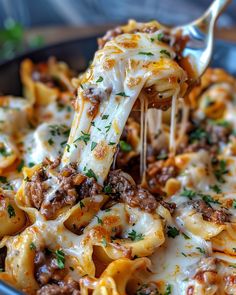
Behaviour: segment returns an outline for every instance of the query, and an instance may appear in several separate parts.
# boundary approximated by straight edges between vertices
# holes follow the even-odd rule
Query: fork
[[[207,10],[201,17],[194,21],[186,25],[173,28],[171,32],[181,31],[182,36],[187,36],[188,40],[184,49],[182,53],[183,57],[188,57],[198,77],[202,75],[208,66],[210,62],[213,50],[214,32],[216,21],[219,16],[231,1],[232,0],[215,0]]]

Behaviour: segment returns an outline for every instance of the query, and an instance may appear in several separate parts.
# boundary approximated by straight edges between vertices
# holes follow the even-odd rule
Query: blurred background
[[[101,34],[107,29],[117,24],[126,23],[128,19],[133,18],[139,21],[146,21],[156,19],[162,23],[168,25],[179,25],[190,21],[200,16],[212,1],[208,0],[98,0],[42,0],[38,1],[28,0],[0,0],[0,60],[12,58],[17,52],[19,52],[29,48],[33,48],[78,37],[90,35]],[[218,25],[218,37],[236,41],[236,0],[232,0],[231,4],[219,20]]]

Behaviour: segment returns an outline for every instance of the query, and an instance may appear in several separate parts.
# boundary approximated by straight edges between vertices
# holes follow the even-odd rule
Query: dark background
[[[9,17],[13,18],[24,26],[29,27],[53,25],[83,25],[126,22],[128,18],[133,18],[145,21],[153,19],[157,19],[164,24],[181,24],[192,20],[201,15],[204,10],[209,6],[212,1],[208,0],[0,0],[0,26],[3,26],[4,20]],[[233,0],[226,12],[220,19],[219,26],[231,26],[236,24],[236,0]]]

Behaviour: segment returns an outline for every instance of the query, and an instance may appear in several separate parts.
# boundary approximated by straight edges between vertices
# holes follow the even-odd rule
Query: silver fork
[[[219,16],[223,11],[227,5],[232,1],[230,0],[215,0],[207,10],[201,17],[194,21],[189,24],[171,29],[171,32],[175,33],[175,32],[180,30],[184,36],[188,36],[189,40],[182,54],[185,57],[190,57],[190,60],[193,65],[197,75],[199,77],[204,73],[210,62],[212,54],[213,49],[214,33],[214,29],[216,21]]]

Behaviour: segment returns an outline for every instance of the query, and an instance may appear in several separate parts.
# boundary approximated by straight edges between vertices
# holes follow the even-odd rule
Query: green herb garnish
[[[81,201],[79,201],[79,205],[81,209],[86,206],[84,204],[82,201]]]
[[[130,97],[124,93],[126,92],[120,92],[115,95],[117,95],[125,97]]]
[[[138,233],[134,230],[132,230],[132,231],[128,233],[128,238],[132,240],[133,241],[139,241],[144,239],[144,235],[142,233]]]
[[[194,191],[190,190],[186,188],[185,187],[181,193],[181,197],[182,196],[189,198],[191,201],[195,196],[196,198],[197,193]]]
[[[95,216],[97,219],[98,224],[104,225],[103,224],[103,220],[97,216]]]
[[[31,241],[29,248],[30,246],[30,250],[36,250],[36,247],[34,243],[32,242]]]
[[[140,55],[153,56],[154,54],[150,52],[139,52],[138,54]]]
[[[107,242],[105,237],[103,237],[101,242],[104,247],[107,247]]]
[[[65,255],[63,251],[61,250],[56,250],[55,253],[57,260],[57,264],[59,268],[59,269],[63,269],[65,266]]]
[[[7,211],[8,211],[9,218],[15,217],[16,216],[15,211],[12,205],[10,203],[7,207]]]
[[[91,169],[89,169],[85,174],[87,177],[92,178],[94,178],[97,182],[97,177],[93,170]]]
[[[208,135],[206,131],[205,131],[201,128],[199,128],[190,133],[189,138],[190,143],[192,143],[196,141],[198,141],[204,138],[207,138]]]
[[[102,118],[102,120],[104,120],[108,119],[109,115],[103,115]]]
[[[169,57],[170,59],[171,57],[170,51],[169,53],[167,50],[163,49],[159,51],[161,52],[160,53],[165,55]]]
[[[53,145],[54,143],[53,139],[51,137],[48,141],[49,146],[50,145]]]
[[[217,185],[216,184],[212,186],[210,186],[211,189],[218,194],[222,192],[221,188]]]
[[[103,189],[105,193],[110,194],[108,193],[112,193],[112,187],[109,185],[104,186],[104,189]]]
[[[103,81],[103,77],[102,76],[98,76],[100,77],[96,80],[96,83],[98,83]]]
[[[96,142],[92,142],[91,145],[91,151],[93,151],[97,145],[97,143]]]
[[[126,153],[130,152],[132,150],[132,146],[128,143],[122,140],[120,140],[120,144],[119,142],[121,150]]]
[[[90,140],[90,134],[86,133],[82,131],[81,130],[82,135],[76,139],[73,143],[77,142],[78,141],[83,141],[87,146],[87,144]]]
[[[200,253],[205,254],[206,254],[205,249],[204,249],[200,247],[196,247],[196,248]]]
[[[167,226],[167,233],[168,237],[174,238],[179,235],[180,232],[179,231],[177,228],[169,226]]]
[[[225,181],[223,177],[223,175],[227,174],[228,172],[228,170],[226,168],[227,164],[226,166],[226,161],[224,160],[220,160],[218,165],[218,169],[215,170],[214,174],[216,178],[220,183],[224,183]]]

